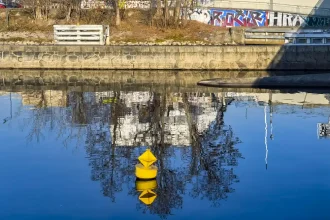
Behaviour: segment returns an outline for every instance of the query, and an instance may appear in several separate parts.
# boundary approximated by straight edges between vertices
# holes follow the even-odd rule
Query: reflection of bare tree
[[[166,90],[164,87],[164,93],[160,95],[161,94],[154,94],[154,104],[153,102],[154,110],[152,116],[151,115],[152,121],[151,126],[153,127],[152,131],[153,137],[153,144],[152,149],[155,155],[158,159],[157,163],[158,167],[158,179],[157,177],[158,186],[156,191],[159,196],[152,206],[150,208],[150,212],[153,214],[157,214],[163,218],[172,213],[172,209],[177,209],[182,207],[183,201],[182,195],[184,194],[185,178],[183,172],[178,169],[175,170],[170,168],[171,166],[170,158],[174,155],[174,149],[166,146],[164,141],[165,137],[165,120],[164,118],[167,111],[166,102],[168,94],[166,94]]]
[[[238,181],[236,176],[234,174],[232,168],[228,168],[228,166],[237,166],[237,159],[241,158],[241,154],[233,146],[238,143],[239,140],[234,138],[233,130],[229,127],[225,128],[223,119],[226,108],[225,105],[217,103],[217,116],[215,121],[210,125],[209,129],[201,134],[198,131],[196,123],[192,117],[193,112],[190,110],[192,109],[188,101],[188,97],[185,93],[183,100],[185,108],[189,130],[192,141],[189,175],[190,175],[189,180],[192,184],[193,187],[191,193],[192,197],[197,197],[206,198],[214,203],[214,205],[218,205],[221,200],[227,197],[227,194],[233,191],[233,190],[230,186],[233,182]]]
[[[72,112],[72,123],[74,124],[83,125],[87,124],[87,119],[86,110],[87,110],[91,109],[87,106],[85,105],[93,104],[89,102],[85,103],[84,102],[84,93],[80,92],[71,92],[69,96],[69,101]]]
[[[48,122],[52,122],[51,111],[52,110],[48,108],[48,104],[44,90],[40,90],[42,91],[33,91],[29,93],[25,94],[28,98],[32,98],[36,99],[35,105],[35,109],[32,110],[32,114],[31,119],[32,123],[30,123],[31,127],[30,131],[28,135],[28,141],[32,141],[35,136],[37,142],[39,142],[41,138],[45,137],[43,133],[43,131]]]
[[[199,109],[190,104],[188,94],[183,94],[183,102],[191,139],[190,156],[185,157],[185,161],[180,168],[171,169],[171,164],[170,159],[177,149],[170,147],[165,147],[162,141],[164,130],[163,116],[166,111],[165,103],[166,95],[162,95],[154,94],[154,106],[151,119],[152,134],[155,139],[152,149],[158,160],[157,164],[159,168],[158,178],[157,176],[158,187],[156,191],[158,196],[155,202],[148,208],[140,204],[139,208],[145,212],[147,208],[151,213],[157,214],[164,218],[171,213],[173,209],[177,209],[182,207],[183,201],[182,197],[185,192],[187,184],[191,184],[192,188],[188,194],[195,198],[199,197],[213,202],[213,205],[218,205],[221,200],[227,197],[228,193],[234,192],[231,183],[239,181],[234,173],[232,167],[237,166],[237,160],[242,156],[233,146],[240,141],[234,137],[234,134],[231,128],[225,126],[223,118],[226,107],[221,103],[217,103],[216,108],[218,112],[216,120],[210,126],[208,130],[201,133],[198,131],[198,127],[196,123],[196,112]]]
[[[121,115],[120,111],[120,107],[123,107],[121,102],[119,101],[110,106],[99,103],[96,104],[96,108],[98,112],[94,112],[94,117],[97,116],[97,123],[91,123],[95,126],[88,125],[88,132],[86,140],[86,148],[92,170],[92,180],[101,182],[103,194],[108,197],[114,202],[116,197],[116,193],[122,191],[122,187],[126,183],[132,182],[134,178],[134,167],[135,163],[133,162],[136,158],[138,154],[129,147],[122,147],[118,148],[115,144],[116,140],[117,129],[120,129],[119,115]],[[110,122],[114,123],[114,136],[111,142],[110,127]],[[120,100],[120,92],[115,93],[116,100]]]
[[[239,181],[233,169],[238,163],[238,159],[242,157],[235,145],[240,141],[235,137],[231,128],[225,125],[224,120],[225,105],[218,98],[213,95],[212,103],[215,120],[208,125],[206,130],[199,128],[198,117],[203,111],[203,107],[198,103],[191,101],[193,94],[180,94],[178,104],[184,120],[182,126],[187,128],[191,145],[184,147],[174,147],[168,142],[169,130],[169,114],[173,108],[172,94],[168,93],[165,88],[159,93],[150,93],[144,103],[132,103],[128,105],[124,98],[125,94],[120,91],[111,92],[111,102],[105,104],[93,93],[71,92],[67,95],[67,104],[65,108],[51,108],[41,90],[40,99],[30,119],[32,130],[30,136],[40,138],[43,134],[43,129],[50,128],[59,133],[59,138],[63,138],[66,142],[80,140],[85,146],[91,168],[91,180],[100,182],[103,194],[108,197],[114,202],[118,193],[126,186],[131,189],[130,194],[136,196],[137,192],[132,188],[135,179],[134,172],[137,158],[145,148],[136,148],[151,140],[151,147],[153,152],[158,159],[157,164],[159,170],[157,180],[158,186],[156,190],[158,197],[152,205],[147,207],[139,203],[137,207],[143,211],[147,211],[165,218],[176,209],[180,209],[184,203],[183,196],[188,195],[194,198],[202,198],[211,201],[213,205],[217,205],[233,191],[232,183]],[[138,131],[130,137],[133,141],[133,146],[118,145],[119,141],[128,128],[123,126],[124,117],[132,115],[134,111],[138,116],[138,123],[144,123],[147,128]],[[181,155],[181,161],[172,161],[177,155]]]
[[[45,133],[49,132],[49,131],[58,133],[56,138],[63,139],[63,143],[66,147],[70,141],[75,140],[78,146],[81,139],[84,136],[85,132],[81,127],[74,129],[71,125],[70,127],[71,118],[76,116],[71,113],[75,111],[75,105],[71,103],[73,103],[71,97],[71,102],[70,108],[64,108],[67,103],[67,91],[59,91],[43,90],[38,91],[29,91],[21,93],[24,105],[29,105],[34,107],[28,112],[29,114],[28,118],[24,120],[24,126],[29,128],[29,132],[27,137],[28,141],[33,141],[34,139],[38,142],[43,138],[45,138]],[[76,93],[70,93],[71,96],[75,97]],[[83,111],[84,107],[79,109]],[[70,97],[68,101],[70,103]]]

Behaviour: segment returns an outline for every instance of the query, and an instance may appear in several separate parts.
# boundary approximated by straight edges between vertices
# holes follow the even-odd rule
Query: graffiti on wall
[[[189,11],[189,18],[206,24],[223,27],[262,27],[266,26],[275,27],[292,27],[296,26],[317,27],[330,27],[330,17],[325,17],[303,16],[303,15],[268,11],[252,10],[238,10],[216,9],[206,10],[208,9],[195,9]]]
[[[305,16],[297,14],[284,13],[278,12],[269,12],[269,26],[276,26],[280,27],[293,26],[297,26],[318,27],[329,27],[330,25],[330,17],[323,17]]]
[[[211,17],[210,22],[211,25],[225,27],[239,27],[243,26],[246,27],[267,26],[267,12],[263,11],[243,10],[225,10],[214,9],[210,10]]]
[[[205,7],[210,7],[214,6],[214,0],[197,0],[197,2],[198,6]]]
[[[257,10],[238,10],[214,8],[212,9],[200,9],[196,8],[188,12],[190,20],[195,20],[207,24],[223,27],[262,27],[266,26],[283,27],[303,26],[310,27],[330,27],[330,16],[326,17],[308,16],[296,14],[278,12]],[[109,0],[82,0],[81,7],[85,9],[98,8],[112,8]],[[125,9],[132,9],[136,8],[140,9],[150,9],[150,0],[125,0]],[[214,0],[197,0],[199,6],[206,7],[212,7]]]
[[[100,0],[82,0],[81,4],[81,8],[86,9],[105,8],[112,8],[110,1]],[[126,0],[125,3],[125,8],[130,9],[149,9],[150,7],[150,1],[142,0]]]
[[[105,1],[91,0],[82,0],[81,3],[81,8],[84,9],[101,8],[107,8],[111,6]]]
[[[295,15],[287,13],[275,12],[269,12],[269,26],[280,26],[278,27],[285,26],[299,26],[303,25],[304,21],[304,19],[303,17],[299,15]]]
[[[210,24],[211,16],[210,17],[210,12],[209,10],[201,9],[194,9],[189,11],[188,10],[188,15],[190,20],[193,20],[201,22],[206,24]]]
[[[204,23],[222,27],[238,27],[242,26],[247,27],[263,26],[267,26],[267,12],[263,11],[243,10],[230,10],[214,9],[210,10],[198,9],[193,10],[189,11],[189,16],[191,20],[195,20]]]
[[[149,9],[150,7],[150,1],[138,1],[140,0],[135,1],[131,0],[127,0],[126,3],[125,8],[130,8],[130,9],[134,8],[145,9]]]

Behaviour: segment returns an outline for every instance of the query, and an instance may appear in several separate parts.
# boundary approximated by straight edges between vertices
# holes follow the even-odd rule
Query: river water
[[[298,92],[255,90],[225,90],[196,87],[173,89],[145,85],[126,88],[119,86],[98,91],[67,88],[42,89],[38,88],[3,89],[0,93],[0,178],[0,219],[26,219],[183,219],[328,219],[330,215],[328,207],[330,200],[330,141],[322,127],[328,127],[330,112],[330,92]],[[149,147],[157,158],[158,174],[156,181],[142,182],[135,178],[135,166],[138,162],[137,158]]]

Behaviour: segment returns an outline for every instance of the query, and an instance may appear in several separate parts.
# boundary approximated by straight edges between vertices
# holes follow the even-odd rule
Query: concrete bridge
[[[326,0],[199,0],[200,5],[198,5],[202,7],[215,8],[238,9],[243,9],[275,11],[290,13],[305,15],[318,16],[330,16],[330,1]]]

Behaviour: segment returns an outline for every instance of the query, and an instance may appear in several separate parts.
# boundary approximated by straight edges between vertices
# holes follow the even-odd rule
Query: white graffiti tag
[[[193,9],[195,10],[190,10],[188,13],[190,20],[195,20],[206,24],[210,24],[209,23],[211,19],[211,18],[210,14],[208,10],[200,9]]]

